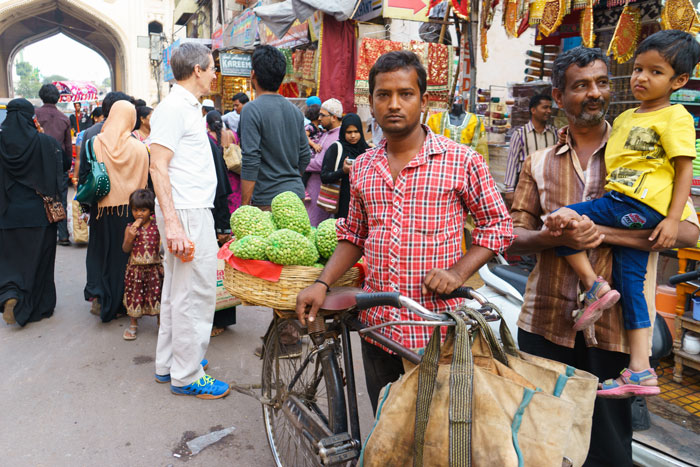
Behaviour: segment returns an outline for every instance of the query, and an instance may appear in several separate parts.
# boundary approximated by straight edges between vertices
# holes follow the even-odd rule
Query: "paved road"
[[[85,247],[59,247],[56,262],[57,307],[53,317],[24,327],[0,325],[0,464],[4,466],[67,466],[85,465],[106,466],[269,466],[273,464],[265,436],[259,404],[253,398],[233,392],[223,400],[208,401],[171,395],[168,385],[156,383],[153,378],[157,329],[155,318],[142,318],[137,340],[129,342],[122,339],[122,333],[129,320],[123,318],[104,324],[89,312],[89,303],[83,300]],[[211,341],[207,355],[210,362],[208,373],[218,378],[243,384],[260,382],[261,361],[251,354],[270,321],[271,309],[239,306],[238,323]],[[230,426],[236,427],[234,433],[192,457],[175,457],[173,453],[182,452],[182,441]],[[366,395],[359,350],[355,356],[363,437],[371,423],[371,409]]]

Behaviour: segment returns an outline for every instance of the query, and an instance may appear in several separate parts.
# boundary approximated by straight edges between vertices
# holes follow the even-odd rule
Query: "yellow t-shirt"
[[[427,124],[434,133],[443,135],[458,143],[470,146],[480,154],[488,164],[488,141],[485,132],[485,127],[483,123],[475,114],[467,113],[461,125],[457,127],[448,124],[449,120],[449,116],[445,111],[431,115],[428,119]],[[479,130],[478,141],[474,147],[474,140],[474,133],[478,123],[480,123]],[[459,134],[452,135],[452,130],[459,131]]]
[[[677,104],[659,110],[643,113],[635,113],[635,109],[627,110],[615,119],[605,152],[605,161],[608,175],[605,190],[618,192],[640,201],[667,217],[673,192],[675,172],[673,158],[680,156],[695,158],[695,133],[693,117],[688,112],[683,105]],[[687,204],[682,216],[683,220],[691,213]]]

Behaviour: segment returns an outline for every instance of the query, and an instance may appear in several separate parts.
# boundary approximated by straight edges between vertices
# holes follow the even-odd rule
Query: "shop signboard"
[[[383,16],[387,18],[399,19],[428,22],[429,4],[429,0],[383,0]]]
[[[178,39],[169,46],[163,50],[163,77],[164,81],[168,82],[174,79],[173,73],[170,64],[170,60],[172,53],[180,44],[180,39]]]
[[[252,9],[259,6],[263,3],[260,1],[250,8],[246,9],[231,22],[226,27],[223,34],[223,47],[228,48],[235,47],[245,49],[252,49],[255,41],[258,28],[258,18]]]
[[[251,55],[244,53],[221,53],[219,56],[219,62],[222,76],[228,76],[249,77],[252,68]]]
[[[213,32],[211,37],[212,41],[212,50],[216,50],[222,48],[223,46],[223,29],[224,28],[220,27]]]
[[[361,0],[357,8],[355,13],[352,18],[357,21],[369,21],[382,15],[383,5],[383,0]]]

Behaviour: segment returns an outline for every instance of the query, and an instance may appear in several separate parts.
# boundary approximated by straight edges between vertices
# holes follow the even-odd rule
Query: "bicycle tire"
[[[262,396],[272,402],[263,405],[262,412],[268,441],[275,464],[282,467],[315,466],[321,465],[320,459],[312,454],[313,450],[307,440],[299,435],[296,429],[286,417],[281,408],[287,396],[293,394],[300,398],[311,409],[324,419],[332,433],[347,432],[347,415],[345,397],[339,363],[340,345],[335,346],[333,358],[320,359],[318,353],[301,374],[291,391],[287,390],[288,385],[306,357],[314,347],[304,328],[300,326],[296,320],[280,320],[274,323],[266,341],[263,352],[262,382],[261,386]],[[297,358],[279,358],[281,354],[280,332],[286,326],[293,326],[299,333],[301,344],[301,355]]]

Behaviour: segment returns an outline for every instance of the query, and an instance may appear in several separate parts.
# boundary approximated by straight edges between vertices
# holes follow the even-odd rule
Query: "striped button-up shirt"
[[[531,154],[523,165],[511,212],[515,227],[533,230],[541,230],[545,217],[560,207],[601,197],[605,193],[606,173],[604,156],[610,125],[600,146],[590,158],[585,175],[566,131],[567,142]],[[570,348],[574,348],[576,332],[573,328],[572,311],[578,308],[579,278],[563,257],[558,257],[553,249],[546,249],[538,253],[536,266],[528,278],[523,305],[518,321],[518,327],[528,332],[540,335],[553,343]],[[596,347],[612,351],[629,352],[620,306],[618,304],[609,310],[595,323]],[[596,273],[611,282],[612,268],[611,247],[603,246],[589,251],[589,258]],[[653,251],[649,257],[644,289],[651,317],[655,312],[656,263],[659,254]]]
[[[351,199],[347,218],[337,220],[338,239],[349,241],[363,249],[367,274],[364,288],[368,291],[398,292],[419,302],[433,312],[439,313],[455,308],[462,300],[441,300],[433,294],[422,295],[421,286],[426,275],[433,268],[448,269],[460,259],[462,231],[467,214],[472,213],[476,226],[472,233],[473,243],[500,253],[513,241],[511,219],[482,157],[470,148],[433,133],[427,126],[422,126],[427,134],[421,150],[393,180],[386,152],[386,141],[358,157],[350,172]],[[391,326],[380,331],[408,348],[426,347],[432,329],[419,326]],[[389,321],[420,319],[405,309],[398,310],[390,307],[378,307],[360,312],[359,320],[369,326]]]
[[[519,175],[522,169],[523,162],[529,154],[553,145],[557,142],[557,129],[551,125],[547,125],[542,133],[536,131],[531,120],[527,124],[514,130],[510,143],[508,156],[506,166],[506,172],[504,181],[505,187],[505,192],[514,192],[518,182]]]

